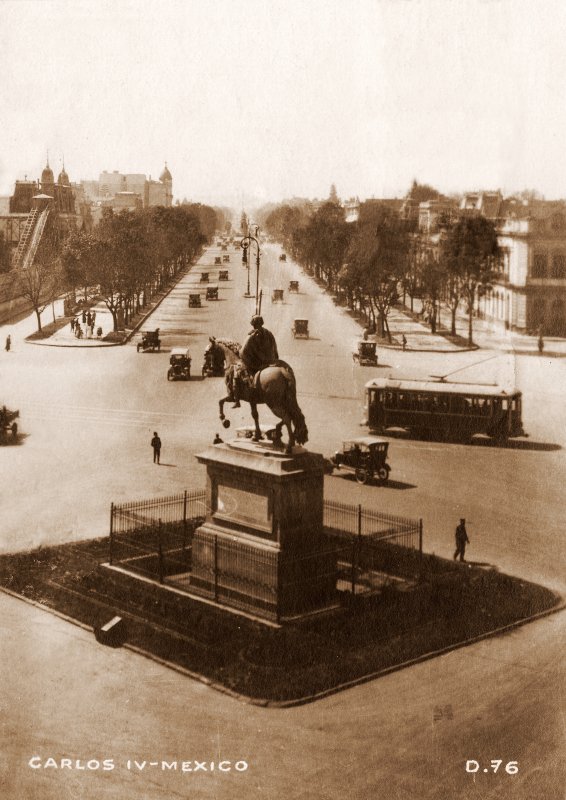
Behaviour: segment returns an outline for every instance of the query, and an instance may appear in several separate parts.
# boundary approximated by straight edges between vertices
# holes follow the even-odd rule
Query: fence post
[[[422,573],[423,551],[423,521],[421,517],[419,520],[419,581],[422,577]]]
[[[113,563],[113,533],[114,511],[114,504],[115,503],[111,502],[110,519],[109,545],[109,564],[112,565]]]
[[[186,539],[187,517],[187,490],[185,490],[184,493],[183,519],[183,551],[186,546]]]
[[[164,584],[164,567],[163,562],[162,539],[162,532],[161,528],[162,522],[161,518],[159,518],[158,523],[158,557],[159,573],[159,577],[160,583]]]
[[[218,537],[219,536],[215,535],[214,540],[214,593],[215,601],[218,601]]]

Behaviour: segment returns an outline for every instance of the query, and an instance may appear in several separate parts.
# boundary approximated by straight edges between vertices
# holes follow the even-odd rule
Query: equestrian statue
[[[224,404],[231,401],[235,408],[240,407],[240,399],[249,403],[255,426],[253,440],[258,441],[262,439],[257,408],[258,404],[266,404],[275,416],[282,420],[275,427],[274,444],[281,446],[283,424],[288,430],[288,442],[284,452],[291,453],[295,444],[305,444],[308,440],[308,432],[304,417],[298,405],[296,397],[296,383],[293,371],[289,364],[279,359],[274,335],[263,326],[263,317],[254,314],[251,321],[252,328],[244,345],[240,347],[239,343],[227,339],[211,337],[207,350],[212,351],[216,348],[221,348],[224,356],[227,395],[219,401],[219,411],[224,427],[229,427],[230,423],[225,417]]]

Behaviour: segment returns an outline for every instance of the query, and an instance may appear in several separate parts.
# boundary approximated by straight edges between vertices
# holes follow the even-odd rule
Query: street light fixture
[[[249,260],[247,250],[252,241],[255,242],[257,251],[256,258],[256,309],[255,313],[259,315],[261,306],[261,300],[259,290],[260,251],[258,236],[259,234],[259,226],[255,225],[254,224],[256,236],[252,236],[250,233],[250,227],[248,227],[248,235],[243,237],[240,244],[243,249],[243,254],[242,261],[247,264],[248,272],[248,283],[246,296],[250,297],[249,272]]]

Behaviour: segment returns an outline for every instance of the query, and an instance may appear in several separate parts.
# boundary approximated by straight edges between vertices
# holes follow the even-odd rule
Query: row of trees
[[[158,291],[196,256],[205,242],[211,239],[216,228],[216,213],[212,208],[198,204],[156,207],[141,211],[124,211],[116,213],[110,208],[103,210],[102,219],[92,232],[82,230],[74,232],[63,240],[54,220],[49,221],[32,265],[18,275],[20,293],[29,299],[36,313],[39,331],[41,329],[41,313],[52,300],[63,292],[80,294],[87,303],[94,296],[102,298],[112,315],[115,332],[122,316],[126,325],[132,316],[143,308],[154,293]]]
[[[479,216],[464,216],[453,222],[446,220],[437,236],[433,239],[417,230],[416,222],[405,219],[392,207],[381,201],[371,200],[361,204],[359,219],[354,223],[346,223],[342,207],[336,202],[327,202],[314,212],[306,205],[283,205],[271,211],[265,219],[265,228],[312,274],[327,285],[330,290],[344,295],[349,306],[360,310],[381,335],[390,337],[388,318],[390,310],[403,294],[421,297],[429,310],[428,316],[432,331],[436,330],[438,309],[442,301],[451,312],[452,334],[456,335],[456,311],[461,304],[466,305],[469,321],[468,337],[471,344],[473,335],[473,310],[477,296],[487,289],[499,270],[500,256],[496,231],[491,221]]]

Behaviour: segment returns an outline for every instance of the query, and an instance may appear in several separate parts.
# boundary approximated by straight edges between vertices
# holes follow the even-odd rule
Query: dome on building
[[[41,179],[41,184],[54,184],[54,176],[53,172],[49,166],[49,163],[47,162],[45,167],[42,172]]]
[[[65,170],[64,165],[58,177],[58,183],[61,185],[69,186],[70,184],[69,178],[68,175]]]
[[[172,182],[172,177],[170,171],[168,170],[167,163],[165,163],[165,167],[159,179],[163,183],[167,181]]]

